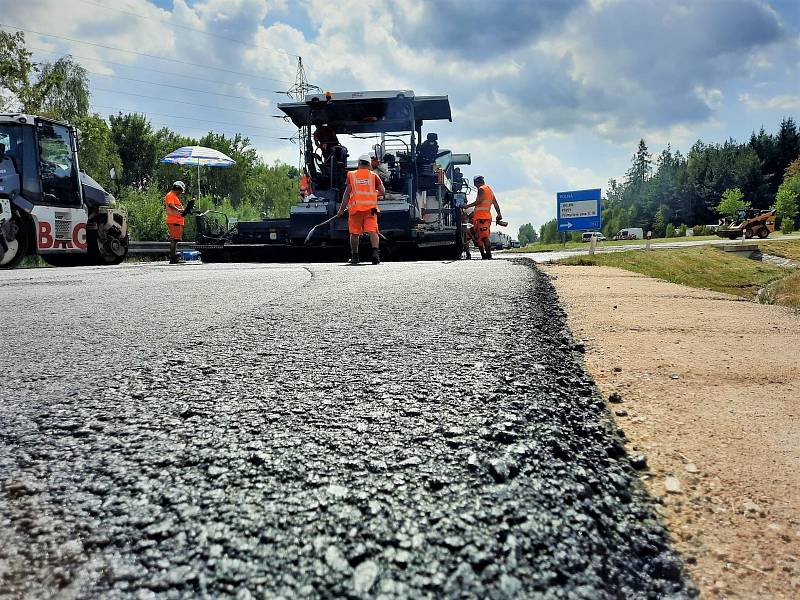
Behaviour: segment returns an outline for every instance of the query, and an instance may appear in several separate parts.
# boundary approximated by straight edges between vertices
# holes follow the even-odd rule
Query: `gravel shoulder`
[[[800,594],[800,357],[797,314],[786,308],[750,303],[728,295],[689,288],[609,267],[548,266],[543,269],[552,277],[575,336],[586,340],[586,365],[605,396],[618,392],[623,402],[609,405],[629,439],[628,452],[645,454],[650,468],[641,474],[649,491],[661,500],[661,511],[698,587],[705,596],[795,598]]]
[[[0,394],[0,597],[417,598],[686,598],[694,595],[650,499],[629,463],[619,435],[565,325],[565,317],[549,279],[527,261],[400,263],[360,267],[329,265],[274,265],[124,266],[108,269],[45,269],[1,275],[0,316],[17,325],[7,344],[11,360]]]

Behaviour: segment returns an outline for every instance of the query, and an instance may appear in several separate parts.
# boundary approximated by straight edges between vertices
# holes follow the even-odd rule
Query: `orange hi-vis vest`
[[[183,215],[181,214],[182,204],[178,196],[173,191],[169,191],[165,197],[166,223],[169,224],[175,224],[184,225],[185,219]],[[181,208],[179,209],[171,208],[171,204]]]
[[[378,210],[377,198],[378,196],[376,183],[377,175],[370,170],[364,168],[360,168],[355,171],[348,172],[348,184],[350,189],[350,193],[348,205],[348,210],[352,213],[370,211],[374,209]]]
[[[491,210],[495,197],[491,188],[486,183],[478,188],[479,195],[473,215],[473,219],[491,219]]]
[[[300,179],[299,190],[302,197],[306,197],[312,194],[312,190],[310,182],[310,177],[306,175],[302,175]]]

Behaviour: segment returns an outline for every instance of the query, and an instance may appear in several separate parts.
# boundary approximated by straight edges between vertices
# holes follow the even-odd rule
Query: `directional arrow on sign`
[[[574,225],[570,222],[567,222],[565,225],[566,228],[572,228],[573,226]]]

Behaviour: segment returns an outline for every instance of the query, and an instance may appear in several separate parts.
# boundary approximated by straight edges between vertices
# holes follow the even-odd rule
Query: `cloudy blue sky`
[[[455,0],[384,2],[309,0],[0,0],[2,25],[23,28],[37,59],[48,60],[69,52],[90,71],[93,109],[104,115],[122,110],[146,112],[153,122],[192,135],[214,131],[247,133],[265,158],[297,163],[297,148],[280,137],[292,136],[291,126],[272,116],[294,78],[297,55],[302,55],[310,80],[327,90],[412,89],[419,94],[449,94],[454,111],[454,123],[432,124],[443,146],[472,154],[473,166],[464,170],[470,175],[481,172],[496,191],[514,232],[524,222],[542,223],[554,216],[556,191],[604,186],[609,178],[623,175],[640,136],[656,154],[668,143],[685,152],[695,140],[745,139],[754,128],[775,131],[782,117],[800,115],[800,2],[796,0]]]

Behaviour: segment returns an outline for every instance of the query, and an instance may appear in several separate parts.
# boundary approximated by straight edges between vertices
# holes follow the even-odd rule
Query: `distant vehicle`
[[[775,224],[776,210],[759,210],[751,208],[739,211],[732,223],[728,223],[723,227],[716,228],[716,235],[730,239],[735,239],[741,237],[744,233],[744,237],[748,239],[757,236],[762,239],[767,238],[771,232],[775,231]]]
[[[600,232],[583,232],[581,242],[590,242],[593,237],[598,241],[605,241],[607,238]]]
[[[497,250],[508,249],[512,247],[512,240],[509,235],[499,231],[492,231],[490,234],[490,248],[493,250]]]
[[[612,238],[615,240],[635,240],[644,238],[644,233],[642,228],[626,228],[621,230]]]
[[[519,248],[521,247],[521,243],[518,240],[512,239],[510,243],[510,247],[513,248]]]

